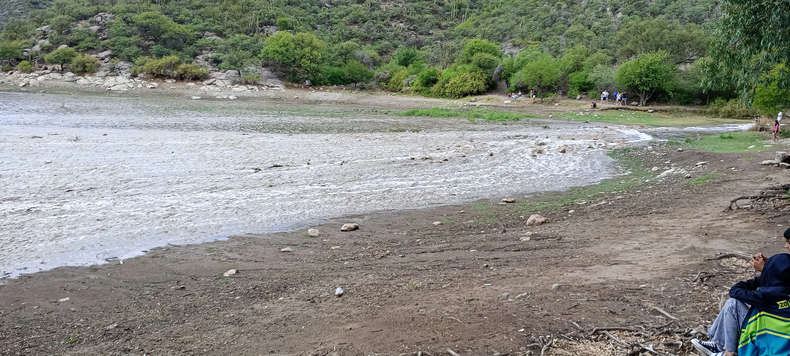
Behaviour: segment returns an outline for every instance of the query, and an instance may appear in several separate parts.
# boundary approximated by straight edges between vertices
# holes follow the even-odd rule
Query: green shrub
[[[97,70],[98,66],[99,59],[86,54],[84,54],[74,58],[71,63],[71,71],[78,73],[82,73],[93,72]]]
[[[13,66],[6,64],[2,65],[0,65],[0,70],[4,72],[7,72],[13,70]]]
[[[434,67],[429,67],[423,71],[418,75],[414,85],[414,91],[421,93],[425,93],[431,90],[440,80],[441,76],[441,72],[438,68]]]
[[[386,87],[392,90],[401,90],[403,87],[403,82],[408,76],[408,71],[404,68],[391,74],[390,80],[387,83]]]
[[[137,76],[144,72],[143,69],[143,67],[139,66],[132,66],[130,70],[130,74],[133,76]]]
[[[445,86],[444,95],[453,98],[459,98],[464,96],[476,94],[484,92],[486,89],[487,76],[483,73],[479,72],[474,72],[470,73],[459,73],[448,80]]]
[[[143,65],[143,71],[152,75],[172,78],[176,78],[178,75],[178,70],[181,63],[180,57],[174,56],[167,56],[160,59],[153,59],[149,58]],[[134,64],[138,64],[137,60]]]
[[[19,70],[20,71],[24,73],[31,73],[32,71],[32,66],[30,62],[28,61],[21,61],[17,66]]]
[[[178,65],[175,76],[187,80],[192,80],[199,79],[203,77],[208,73],[207,69],[196,64],[192,63],[186,64],[187,63]]]

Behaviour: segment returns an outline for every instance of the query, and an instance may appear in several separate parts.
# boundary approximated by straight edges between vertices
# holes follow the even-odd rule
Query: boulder
[[[54,80],[59,80],[63,79],[63,76],[59,73],[53,73],[49,74],[50,78]]]
[[[763,165],[775,165],[779,163],[779,162],[772,160],[765,160],[760,163]]]
[[[216,81],[216,79],[211,78],[213,79],[209,79],[203,82],[204,85],[208,86],[214,84]]]
[[[789,156],[787,152],[780,151],[777,151],[775,157],[775,161],[778,162],[790,163],[790,154]]]
[[[123,84],[119,84],[114,86],[113,86],[108,90],[115,91],[128,91],[129,89],[129,87],[127,85]]]
[[[146,88],[151,89],[156,89],[158,87],[158,83],[148,83],[146,86]]]
[[[100,52],[96,55],[100,60],[104,60],[109,58],[112,54],[112,52],[111,50],[107,50],[107,51]]]
[[[313,237],[318,237],[320,234],[319,230],[317,229],[308,229],[308,236]]]
[[[533,214],[532,216],[531,214],[527,221],[527,226],[536,226],[551,222],[550,221],[550,219],[538,214]]]
[[[784,162],[780,162],[779,165],[781,167],[786,169],[790,168],[790,164]]]
[[[346,223],[348,224],[344,224],[341,228],[341,231],[351,231],[359,229],[359,225],[355,223]]]

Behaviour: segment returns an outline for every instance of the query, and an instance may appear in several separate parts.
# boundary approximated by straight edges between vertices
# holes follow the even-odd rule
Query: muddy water
[[[400,117],[360,108],[254,102],[218,102],[147,98],[119,98],[13,93],[0,93],[0,268],[6,277],[67,265],[99,264],[110,258],[129,258],[155,246],[201,242],[236,234],[286,231],[303,228],[329,218],[386,210],[413,209],[566,188],[594,183],[617,174],[605,149],[646,138],[641,133],[619,127],[560,123],[548,125],[525,121],[513,124],[474,123],[461,119]]]

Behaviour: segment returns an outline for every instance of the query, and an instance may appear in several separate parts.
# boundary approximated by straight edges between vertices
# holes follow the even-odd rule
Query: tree
[[[790,4],[780,0],[723,0],[722,9],[727,15],[722,18],[715,32],[711,55],[713,60],[703,71],[708,78],[715,78],[717,73],[733,78],[748,103],[753,94],[753,89],[758,81],[776,81],[779,89],[790,89],[790,75],[784,70],[776,76],[762,76],[775,65],[784,62],[790,57],[790,46],[787,40],[790,35],[790,29],[787,25],[790,21]],[[706,80],[707,84],[711,84],[710,80]]]
[[[611,66],[599,64],[592,69],[588,74],[587,79],[593,84],[595,89],[599,91],[603,91],[605,89],[612,89],[615,85],[614,79],[614,75],[615,71]]]
[[[621,65],[614,74],[614,81],[624,88],[635,93],[639,98],[639,105],[644,106],[648,99],[658,91],[672,92],[675,84],[674,77],[677,71],[676,67],[670,63],[670,54],[664,51],[660,51],[652,53],[642,53],[635,58]]]
[[[278,63],[282,66],[290,66],[293,62],[295,58],[294,55],[294,50],[293,35],[287,32],[279,32],[267,38],[265,42],[265,46],[261,51],[261,55],[262,57]]]
[[[266,45],[261,51],[262,57],[278,63],[284,68],[289,70],[292,76],[304,79],[315,77],[320,74],[326,53],[326,44],[312,34],[306,33],[299,33],[292,35],[287,32],[278,32],[278,33],[266,39]]]
[[[319,74],[323,63],[327,48],[325,43],[310,33],[298,33],[293,37],[294,51],[294,60],[293,69],[295,74],[300,77],[305,79]]]
[[[758,85],[755,89],[753,105],[763,113],[773,117],[779,112],[785,110],[790,106],[790,89],[780,89],[775,79],[781,72],[787,70],[783,63],[774,67],[766,76],[771,76],[775,78],[763,78],[767,85]]]
[[[543,92],[547,89],[554,85],[562,73],[557,63],[547,54],[543,54],[536,60],[528,63],[518,72],[513,77],[514,81],[518,87],[527,89],[532,88],[536,88],[539,96],[543,102]]]
[[[562,57],[558,59],[558,63],[563,73],[568,74],[575,72],[581,71],[584,67],[585,61],[588,57],[588,50],[586,46],[582,45],[579,45],[567,50]]]
[[[24,44],[20,41],[16,41],[12,42],[0,42],[0,62],[6,62],[15,60],[19,60],[23,58],[23,48]]]
[[[668,51],[672,62],[676,64],[685,63],[690,63],[706,54],[710,41],[699,26],[693,23],[682,25],[676,20],[670,21],[664,18],[658,18],[652,19],[635,17],[624,24],[614,36],[614,42],[617,46],[617,56],[622,61],[630,59],[641,53],[655,52],[661,50]]]
[[[65,48],[60,48],[44,56],[45,62],[52,64],[57,64],[61,65],[61,71],[63,64],[69,63],[77,56],[77,52],[72,48],[68,47],[63,47]]]
[[[483,39],[472,39],[465,45],[461,52],[461,55],[458,59],[458,63],[463,64],[470,64],[476,54],[483,53],[488,54],[493,57],[497,58],[501,57],[501,53],[500,46]]]
[[[344,65],[344,69],[348,80],[354,83],[356,88],[358,83],[363,82],[368,82],[373,80],[375,73],[366,66],[360,62],[355,60],[353,60],[348,62]]]

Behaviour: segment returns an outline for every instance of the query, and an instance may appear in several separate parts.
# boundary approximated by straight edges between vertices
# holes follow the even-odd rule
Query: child
[[[597,107],[596,102],[592,101],[594,102],[591,102],[591,109],[595,109]]]

